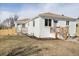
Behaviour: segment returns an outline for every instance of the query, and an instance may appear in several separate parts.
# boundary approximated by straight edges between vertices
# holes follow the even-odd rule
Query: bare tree
[[[16,22],[19,17],[16,15],[14,15],[14,22],[15,20]]]
[[[8,18],[3,21],[1,26],[6,27],[11,27],[11,28],[15,25],[14,22],[17,21],[18,17],[17,15],[14,15],[14,17],[12,16]]]

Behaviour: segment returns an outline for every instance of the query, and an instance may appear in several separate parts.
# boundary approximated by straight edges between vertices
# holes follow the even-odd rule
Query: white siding
[[[31,35],[32,35],[39,38],[40,34],[40,17],[35,19],[34,20],[29,22],[28,30],[28,34]],[[33,21],[35,21],[35,26],[33,26]]]
[[[42,18],[38,17],[40,18],[37,18],[33,21],[35,21],[35,26],[33,27],[34,29],[34,36],[38,37],[39,39],[40,33],[40,19]]]
[[[22,25],[18,25],[17,28],[17,32],[21,32]]]
[[[28,27],[28,23],[27,24],[26,22],[25,27]]]
[[[27,34],[28,32],[28,23],[26,23],[24,28],[23,26],[22,29],[22,33]]]
[[[28,31],[28,34],[33,36],[34,34],[35,37],[42,38],[55,38],[55,33],[53,31],[51,34],[50,29],[50,27],[49,26],[45,26],[45,19],[40,17],[39,17],[35,19],[34,18],[35,24],[35,26],[33,26],[33,20],[27,23],[26,23],[25,27]],[[76,22],[74,21],[69,21],[69,32],[70,36],[75,36],[76,32]],[[66,21],[64,20],[58,20],[58,22],[56,26],[59,27],[65,27],[66,25]],[[18,25],[18,27],[16,23],[15,22],[15,27],[16,27],[18,32],[21,31],[22,25]],[[52,28],[54,25],[53,19],[52,18]]]
[[[16,21],[15,24],[16,32],[21,32],[22,25],[17,25]]]
[[[69,24],[69,32],[70,36],[75,36],[76,34],[76,22],[74,21],[70,21]]]
[[[33,35],[33,21],[30,21],[28,27],[28,33],[29,35]]]
[[[43,38],[55,38],[55,33],[53,31],[51,34],[50,29],[50,27],[49,26],[45,26],[45,19],[41,18],[40,23],[41,23],[40,26],[41,31],[40,32],[40,37]],[[66,25],[66,21],[58,20],[58,22],[56,26],[60,27],[58,26],[62,27],[60,26],[65,27]],[[53,19],[52,18],[52,28],[54,25]]]
[[[15,28],[17,28],[17,24],[18,23],[14,22],[15,24]]]
[[[65,27],[66,25],[66,21],[59,20],[57,24],[58,27],[62,26],[60,27]]]
[[[46,19],[42,18],[40,20],[40,30],[41,28],[40,33],[40,37],[43,38],[49,38],[54,37],[52,38],[56,37],[52,34],[52,36],[50,32],[50,27],[49,26],[45,26],[45,20]],[[52,27],[53,25],[53,19],[52,21]]]
[[[26,23],[24,28],[23,29],[22,24],[17,25],[16,21],[15,23],[15,27],[17,32],[22,32],[26,34],[27,33],[29,32],[27,32],[28,28],[28,23]]]

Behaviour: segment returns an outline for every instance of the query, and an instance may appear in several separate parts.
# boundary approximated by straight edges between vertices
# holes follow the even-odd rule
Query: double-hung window
[[[45,26],[51,26],[51,24],[52,20],[50,19],[45,19]]]

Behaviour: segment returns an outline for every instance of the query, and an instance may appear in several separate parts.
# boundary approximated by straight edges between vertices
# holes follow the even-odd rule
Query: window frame
[[[66,25],[69,25],[69,21],[66,21]]]
[[[54,23],[58,23],[58,20],[53,20]]]
[[[25,28],[25,24],[22,24],[22,28]]]
[[[45,26],[52,26],[52,19],[45,19]]]
[[[49,19],[49,23],[48,21],[50,27],[52,24],[52,19]]]
[[[45,19],[45,26],[48,26],[48,19]]]

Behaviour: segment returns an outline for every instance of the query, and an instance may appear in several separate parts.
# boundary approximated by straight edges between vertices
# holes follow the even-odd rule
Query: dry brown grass
[[[4,29],[0,29],[0,35],[16,35],[17,33],[16,34],[16,30],[13,26],[13,28]]]
[[[13,56],[20,55],[24,56],[29,55],[46,56],[46,55],[49,56],[55,55],[55,56],[59,55],[57,56],[63,56],[63,55],[67,56],[71,55],[72,57],[74,55],[75,56],[79,55],[79,51],[78,53],[79,49],[79,43],[67,41],[61,40],[39,40],[32,38],[30,38],[26,36],[0,36],[0,55],[6,55],[11,56],[12,55]]]

